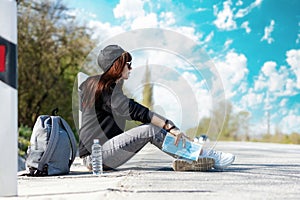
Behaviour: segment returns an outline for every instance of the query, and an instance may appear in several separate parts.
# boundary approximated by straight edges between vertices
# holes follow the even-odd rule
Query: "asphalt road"
[[[81,161],[78,158],[71,169],[72,171],[70,175],[62,176],[33,178],[31,177],[18,177],[18,197],[0,198],[1,199],[34,199],[38,200],[45,199],[70,199],[74,200],[85,199],[168,199],[177,200],[190,199],[261,199],[300,199],[300,145],[289,145],[258,143],[236,142],[219,142],[215,149],[233,153],[236,155],[236,160],[232,166],[227,169],[222,171],[196,172],[174,172],[171,167],[172,158],[162,152],[155,147],[149,144],[131,160],[116,171],[107,172],[98,178],[94,176],[81,165]]]

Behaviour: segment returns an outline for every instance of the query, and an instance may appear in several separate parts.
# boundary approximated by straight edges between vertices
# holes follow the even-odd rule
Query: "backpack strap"
[[[73,132],[67,122],[62,118],[60,118],[61,123],[62,125],[66,131],[68,135],[71,145],[72,152],[71,159],[70,161],[69,159],[69,167],[70,167],[75,159],[77,151],[76,142],[76,140],[74,136]]]
[[[58,122],[58,117],[56,116],[49,116],[49,117],[51,120],[52,127],[48,144],[48,146],[45,151],[39,162],[37,170],[38,169],[39,171],[43,171],[46,163],[48,163],[55,149],[55,147],[57,144],[59,135],[58,134],[54,134],[58,131],[59,131]],[[45,121],[42,122],[45,123]]]

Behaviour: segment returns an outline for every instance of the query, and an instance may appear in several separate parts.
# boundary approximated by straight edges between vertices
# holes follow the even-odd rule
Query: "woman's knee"
[[[139,126],[129,130],[126,132],[130,135],[135,135],[135,136],[139,135],[141,137],[145,137],[149,138],[149,137],[151,138],[155,136],[155,135],[160,133],[162,129],[154,125],[150,124],[143,124]]]
[[[159,127],[152,124],[144,124],[140,126],[143,132],[146,132],[150,134],[150,136],[153,136],[160,133],[162,130],[163,129]]]
[[[165,137],[167,133],[166,130],[163,129],[152,124],[144,124],[146,125],[142,125],[144,129],[145,129],[148,134],[149,139],[150,137],[150,142],[155,145],[159,147],[161,147],[162,144]]]

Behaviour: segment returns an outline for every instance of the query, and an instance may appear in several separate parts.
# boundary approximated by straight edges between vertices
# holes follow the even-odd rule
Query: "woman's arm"
[[[163,117],[156,113],[153,113],[153,115],[151,119],[151,123],[156,126],[157,126],[166,130],[177,138],[175,140],[175,145],[178,145],[179,141],[181,138],[190,140],[192,140],[183,133],[175,126],[173,122]]]
[[[153,117],[152,115],[151,122],[152,124],[161,128],[164,128],[165,124],[165,123],[167,119],[154,112],[153,113]]]
[[[144,123],[151,123],[154,125],[164,129],[176,137],[175,144],[179,143],[180,138],[189,139],[188,137],[177,128],[171,120],[168,120],[164,117],[156,113],[151,111],[147,108],[124,95],[122,90],[117,90],[117,91],[113,93],[111,100],[111,106],[114,113],[120,116],[126,117],[130,120],[135,120],[140,121]]]
[[[154,112],[153,111],[153,115],[151,119],[151,123],[156,126],[157,126],[166,130],[172,134],[176,136],[178,131],[179,131],[179,130],[171,120],[169,120],[162,116]]]

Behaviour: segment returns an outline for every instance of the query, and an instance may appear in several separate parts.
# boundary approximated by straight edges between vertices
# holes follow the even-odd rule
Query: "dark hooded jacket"
[[[91,147],[95,138],[99,139],[102,145],[107,141],[112,138],[124,132],[126,120],[132,120],[139,121],[143,123],[150,123],[153,113],[147,108],[124,95],[122,88],[122,83],[118,83],[111,86],[110,91],[106,93],[101,95],[98,99],[95,100],[95,104],[90,108],[82,108],[82,120],[81,127],[79,131],[79,156],[83,157],[91,154]],[[80,97],[85,92],[86,88],[86,81],[81,84],[80,89]]]

